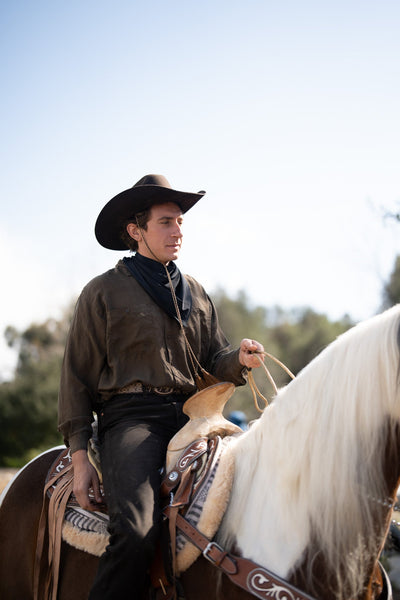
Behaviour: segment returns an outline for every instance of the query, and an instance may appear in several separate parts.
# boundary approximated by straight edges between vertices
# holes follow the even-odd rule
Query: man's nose
[[[182,228],[182,226],[177,223],[176,224],[173,233],[174,236],[179,238],[183,237]]]

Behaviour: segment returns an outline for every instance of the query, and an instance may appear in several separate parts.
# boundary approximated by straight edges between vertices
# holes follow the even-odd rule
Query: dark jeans
[[[188,397],[179,395],[161,396],[151,393],[117,395],[105,404],[98,414],[100,447],[104,489],[110,517],[110,539],[108,547],[100,559],[98,571],[88,600],[142,600],[146,582],[146,575],[153,556],[161,522],[161,511],[159,506],[160,468],[164,465],[166,449],[169,441],[188,419],[182,412],[183,401]]]

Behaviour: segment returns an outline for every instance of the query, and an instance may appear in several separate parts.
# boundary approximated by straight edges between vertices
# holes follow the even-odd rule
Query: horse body
[[[321,600],[368,600],[376,596],[375,576],[377,560],[390,522],[391,508],[399,482],[400,470],[400,402],[398,337],[400,318],[400,308],[396,307],[357,326],[336,340],[304,369],[295,380],[279,392],[274,402],[248,430],[228,446],[235,459],[235,477],[230,503],[217,536],[217,542],[227,549],[232,548]],[[6,600],[31,600],[34,551],[45,476],[55,454],[49,452],[23,470],[8,491],[0,508],[0,596]],[[199,558],[181,577],[187,600],[246,600],[254,597],[234,585],[203,558]],[[62,544],[59,600],[82,600],[87,597],[97,565],[97,558]]]
[[[33,600],[33,576],[37,534],[43,499],[43,491],[46,477],[49,469],[60,452],[60,448],[55,448],[41,455],[32,461],[17,474],[3,498],[0,507],[0,599],[5,600]],[[82,600],[87,599],[97,566],[98,558],[73,548],[63,542],[61,554],[61,565],[59,588],[59,600]]]

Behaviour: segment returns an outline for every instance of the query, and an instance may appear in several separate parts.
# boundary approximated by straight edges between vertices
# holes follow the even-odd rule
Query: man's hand
[[[239,351],[239,360],[242,365],[248,368],[256,368],[260,366],[260,360],[258,359],[265,360],[263,355],[264,349],[263,345],[256,341],[246,338],[241,341]]]
[[[72,460],[74,472],[74,484],[73,491],[79,504],[83,509],[92,511],[99,508],[96,504],[103,504],[103,499],[100,490],[100,485],[98,476],[96,470],[90,462],[86,450],[76,450],[72,455]],[[89,489],[92,488],[94,493],[94,501],[89,496]]]

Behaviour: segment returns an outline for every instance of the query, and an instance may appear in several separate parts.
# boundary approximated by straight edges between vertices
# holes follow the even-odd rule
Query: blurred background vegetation
[[[0,382],[0,467],[20,467],[39,452],[63,442],[57,431],[57,400],[60,370],[66,337],[73,309],[73,301],[60,320],[49,319],[42,323],[33,323],[24,331],[18,331],[10,324],[4,333],[8,344],[18,353],[18,363],[12,380]],[[336,337],[353,325],[347,315],[338,321],[331,321],[323,314],[318,314],[311,308],[294,308],[287,311],[275,306],[270,308],[253,305],[243,290],[234,298],[229,297],[222,288],[213,295],[222,327],[234,347],[245,337],[250,337],[263,343],[266,350],[284,363],[295,375]],[[381,310],[400,302],[400,256],[397,256],[390,279],[383,285]],[[253,397],[248,385],[237,390],[228,404],[227,411],[242,410],[250,420],[260,416],[254,406]],[[271,398],[273,391],[264,371],[260,369],[253,371],[258,387],[265,397]],[[267,359],[267,364],[279,388],[289,381],[287,374]]]

